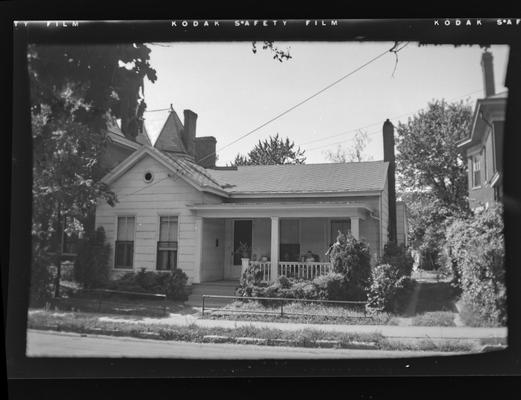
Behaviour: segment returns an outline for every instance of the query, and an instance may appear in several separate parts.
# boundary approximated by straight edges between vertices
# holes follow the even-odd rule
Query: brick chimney
[[[388,211],[389,215],[388,232],[388,240],[396,243],[397,239],[397,228],[396,205],[395,171],[396,170],[395,161],[395,150],[394,127],[388,118],[383,125],[383,137],[384,161],[389,162],[388,173]]]
[[[181,135],[186,150],[189,156],[195,158],[195,144],[196,128],[197,114],[190,110],[184,110],[184,128]]]
[[[205,168],[214,168],[216,163],[216,138],[212,136],[208,136],[204,137],[195,137],[195,162]]]
[[[484,89],[484,94],[486,98],[495,94],[494,74],[493,65],[493,57],[491,53],[486,50],[482,53],[481,64],[483,77]]]

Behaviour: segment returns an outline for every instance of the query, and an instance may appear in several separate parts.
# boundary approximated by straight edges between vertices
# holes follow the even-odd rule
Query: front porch
[[[283,275],[288,277],[311,280],[332,270],[327,251],[336,239],[338,231],[351,234],[357,239],[366,241],[370,246],[372,258],[376,258],[379,253],[380,244],[379,231],[379,220],[373,216],[371,210],[363,203],[342,203],[272,204],[210,204],[192,206],[192,210],[196,216],[196,267],[194,283],[224,280],[239,280],[242,273],[247,266],[257,266],[261,272],[263,281],[270,282]],[[237,250],[242,242],[249,250],[241,255]]]

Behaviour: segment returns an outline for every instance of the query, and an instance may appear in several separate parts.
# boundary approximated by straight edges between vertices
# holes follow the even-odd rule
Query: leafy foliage
[[[416,283],[408,276],[404,276],[401,272],[399,267],[389,264],[382,264],[375,267],[372,271],[371,285],[369,289],[367,306],[369,310],[373,311],[402,312],[407,304]]]
[[[420,267],[425,270],[438,269],[442,264],[441,256],[445,238],[445,228],[450,218],[467,215],[469,211],[467,196],[467,164],[456,147],[456,143],[465,136],[470,128],[472,112],[469,104],[462,102],[448,103],[443,100],[430,102],[427,109],[418,113],[405,124],[399,123],[397,130],[397,176],[402,198],[408,205],[410,237],[414,248],[420,251]]]
[[[31,307],[42,307],[52,296],[52,276],[49,270],[49,266],[51,261],[46,251],[43,250],[38,242],[33,241],[32,246],[32,259],[31,272],[30,295],[29,303]]]
[[[506,295],[504,257],[504,246],[502,208],[498,206],[476,214],[465,219],[455,219],[447,229],[447,262],[457,270],[458,284],[462,291],[461,300],[466,311],[462,315],[468,315],[470,320],[474,314],[485,324],[497,325],[506,323]]]
[[[399,123],[397,130],[397,153],[396,157],[399,182],[403,190],[414,191],[427,191],[446,205],[463,209],[467,209],[466,195],[467,191],[467,175],[466,164],[457,148],[456,143],[465,137],[470,128],[472,113],[470,105],[464,102],[448,103],[443,100],[429,103],[426,111],[422,111],[408,120],[407,124]]]
[[[338,233],[337,240],[328,251],[328,254],[333,267],[334,272],[341,274],[345,277],[348,291],[353,299],[361,299],[365,297],[365,292],[369,285],[371,272],[369,247],[366,243],[356,240],[351,234]]]
[[[107,284],[109,277],[109,261],[111,246],[106,241],[105,230],[100,226],[96,231],[88,233],[78,244],[77,257],[74,266],[74,274],[75,280],[81,284],[85,289],[90,289],[102,287]]]
[[[146,105],[140,95],[144,78],[156,81],[156,74],[148,62],[150,50],[145,45],[133,44],[100,46],[54,45],[29,45],[28,50],[33,148],[33,239],[44,252],[51,250],[56,251],[54,263],[58,266],[55,281],[55,296],[59,296],[61,256],[61,243],[63,235],[81,234],[93,213],[98,200],[103,199],[113,206],[117,198],[99,179],[104,173],[99,163],[106,144],[104,130],[112,119],[121,117],[123,133],[132,140],[137,134]],[[35,264],[42,263],[43,259],[32,259]],[[38,252],[35,257],[44,253]]]
[[[132,272],[126,273],[118,279],[107,282],[107,288],[114,290],[149,293],[164,294],[171,300],[187,300],[187,291],[186,286],[188,279],[187,275],[180,269],[176,269],[170,272],[163,272],[159,273],[152,271],[147,271],[143,268],[138,273]]]
[[[270,41],[264,41],[262,45],[262,49],[271,51],[273,54],[273,59],[280,61],[278,62],[283,62],[284,60],[288,60],[292,58],[292,57],[289,50],[290,49],[282,50],[275,45],[274,42]],[[257,44],[254,40],[254,42],[252,42],[252,51],[255,55],[257,52]]]
[[[331,248],[329,252],[331,261],[334,267],[334,272],[317,277],[313,280],[301,280],[279,276],[277,280],[269,284],[262,281],[263,274],[259,265],[253,264],[246,268],[241,277],[240,286],[236,292],[238,296],[251,297],[279,297],[307,299],[352,300],[364,300],[366,296],[366,291],[369,285],[370,275],[370,259],[368,247],[362,242],[358,241],[350,235],[339,234],[337,241]]]
[[[232,164],[236,166],[247,165],[270,165],[293,164],[303,164],[305,161],[304,151],[299,148],[295,148],[294,142],[290,142],[289,138],[283,139],[277,134],[273,137],[271,136],[267,139],[263,141],[259,141],[251,151],[245,156],[238,154]]]
[[[30,45],[28,49],[28,63],[31,82],[32,111],[38,114],[42,105],[48,105],[53,118],[70,118],[95,130],[106,129],[106,116],[108,112],[113,116],[122,120],[122,131],[129,138],[135,138],[142,123],[142,118],[146,105],[140,93],[142,90],[145,76],[153,83],[157,80],[156,72],[149,63],[150,50],[145,44],[133,44],[105,45]]]
[[[379,263],[380,264],[389,264],[395,266],[399,271],[401,275],[406,276],[410,276],[413,268],[414,260],[411,254],[407,248],[403,245],[399,245],[392,241],[387,243],[384,247],[384,253]]]
[[[330,161],[340,163],[370,161],[372,158],[364,154],[364,151],[367,146],[369,139],[368,135],[366,131],[359,130],[354,137],[352,146],[345,149],[339,144],[335,152],[328,150],[325,153],[326,158]]]

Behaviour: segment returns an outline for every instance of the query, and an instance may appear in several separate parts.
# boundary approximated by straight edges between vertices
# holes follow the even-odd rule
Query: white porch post
[[[194,266],[194,283],[201,283],[201,278],[202,270],[201,272],[202,264],[202,253],[203,231],[203,217],[195,217],[195,243]]]
[[[359,222],[360,218],[358,217],[351,217],[351,233],[355,239],[359,240],[360,236],[359,235]]]
[[[271,281],[274,281],[278,276],[279,249],[279,216],[275,217],[271,217],[271,258],[270,256],[271,264]]]

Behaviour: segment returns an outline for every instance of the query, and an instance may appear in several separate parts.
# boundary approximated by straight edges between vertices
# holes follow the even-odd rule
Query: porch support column
[[[194,283],[201,283],[202,265],[202,253],[203,231],[203,217],[195,217],[195,243],[194,266]]]
[[[271,264],[271,281],[277,280],[278,274],[279,250],[279,216],[276,217],[271,217],[271,258],[270,256]]]
[[[359,240],[360,236],[359,235],[359,222],[360,218],[358,217],[351,217],[351,233],[356,240]]]

